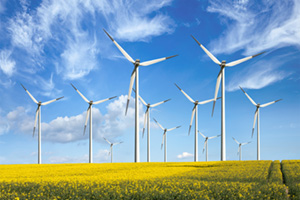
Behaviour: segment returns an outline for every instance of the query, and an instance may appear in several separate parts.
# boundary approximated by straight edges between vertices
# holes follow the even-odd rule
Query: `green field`
[[[54,164],[32,165],[0,165],[0,199],[234,199],[300,199],[300,160],[290,160],[288,161],[234,161],[212,162],[160,163],[124,163],[102,164]]]

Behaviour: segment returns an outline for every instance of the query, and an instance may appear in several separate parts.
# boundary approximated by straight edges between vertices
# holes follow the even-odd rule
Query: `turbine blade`
[[[154,64],[168,59],[178,56],[179,55],[174,55],[172,56],[166,57],[153,60],[143,62],[138,65],[142,66],[146,66]]]
[[[188,135],[190,135],[190,131],[192,126],[193,120],[195,115],[196,105],[195,105],[192,111],[191,120],[190,122]]]
[[[215,135],[217,136],[208,137],[208,139],[212,139],[218,137],[220,137],[220,135]]]
[[[241,144],[233,137],[232,137],[234,141],[238,144]]]
[[[215,105],[217,98],[218,90],[219,92],[220,82],[222,77],[223,69],[225,68],[221,68],[221,70],[219,72],[217,79],[215,90],[214,103],[213,102],[212,116],[213,116]]]
[[[149,105],[144,101],[140,95],[139,94],[139,98],[145,106]],[[133,90],[131,91],[136,92],[134,88],[131,89]]]
[[[191,35],[192,37],[198,44],[205,52],[215,63],[220,65],[221,64],[219,60],[205,48],[198,40]]]
[[[167,129],[167,131],[171,131],[181,127],[182,126],[178,126],[170,129]]]
[[[118,96],[113,96],[115,97],[112,97],[98,101],[92,103],[96,105],[104,102],[112,99],[117,97]]]
[[[151,106],[152,108],[162,104],[171,100],[172,99],[168,99],[163,101],[162,101],[158,103],[151,105],[150,104],[150,108]]]
[[[103,139],[110,145],[111,145],[111,141],[110,143],[104,136]]]
[[[251,140],[250,142],[243,143],[240,145],[245,145],[251,143]]]
[[[198,132],[205,140],[206,136],[205,138],[204,134],[202,134],[198,129]]]
[[[130,62],[134,64],[135,62],[129,55],[116,41],[107,33],[105,29],[103,29],[104,31],[112,41],[117,47],[121,52]]]
[[[90,110],[91,106],[89,106],[87,110],[87,113],[85,121],[84,130],[83,135],[85,135],[85,131],[86,131],[87,124],[89,117],[89,112],[91,112],[91,108]]]
[[[152,119],[159,125],[159,126],[162,130],[166,130],[161,126],[163,125],[161,125],[157,122],[155,118]]]
[[[163,148],[163,144],[165,137],[165,133],[164,131],[163,136],[161,146],[161,150]]]
[[[47,105],[53,102],[61,99],[65,97],[60,97],[46,102],[40,104],[44,106],[45,105]]]
[[[265,107],[275,103],[282,100],[283,99],[278,99],[280,100],[273,101],[262,105],[259,107]]]
[[[112,145],[117,145],[123,143],[122,141],[120,142],[115,143]]]
[[[246,61],[262,54],[266,52],[261,52],[261,53],[251,56],[246,57],[235,61],[229,63],[224,66],[228,67],[231,67]]]
[[[39,105],[36,111],[35,119],[33,131],[33,138],[34,136],[36,127],[38,115],[39,113],[40,106]]]
[[[206,146],[206,144],[208,140],[206,138],[203,149],[203,153],[204,153]]]
[[[30,97],[37,105],[38,103],[38,102],[31,94],[22,84],[21,85]]]
[[[77,92],[84,100],[85,101],[88,103],[89,103],[89,101],[77,88],[71,83],[72,86]]]
[[[244,91],[242,87],[239,86],[240,88],[251,102],[252,102],[252,104],[256,106],[257,105],[253,99]]]
[[[144,137],[145,127],[146,125],[147,115],[149,111],[149,108],[147,108],[144,115],[144,123],[143,130],[142,139]]]
[[[260,108],[257,108],[255,112],[254,119],[254,121],[252,131],[252,137],[253,139],[254,127],[255,129],[256,120],[258,113],[258,109]]]
[[[195,103],[195,101],[188,95],[175,83],[176,87],[189,99],[192,103]]]
[[[131,95],[132,90],[135,77],[136,68],[135,68],[132,73],[131,75],[130,82],[129,90],[128,95],[126,107],[125,116],[127,113],[128,107]]]
[[[213,101],[216,99],[208,99],[210,100],[201,101],[203,102],[198,102],[198,105],[202,105]]]

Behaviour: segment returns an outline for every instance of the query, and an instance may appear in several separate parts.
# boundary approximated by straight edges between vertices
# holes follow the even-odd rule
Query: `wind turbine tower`
[[[199,102],[198,100],[195,101],[188,95],[176,84],[175,84],[178,89],[186,96],[188,100],[192,102],[194,105],[192,112],[192,114],[189,129],[188,135],[190,135],[190,132],[193,121],[194,115],[195,117],[195,137],[194,154],[194,161],[197,162],[198,160],[198,133],[197,135],[198,127],[198,105],[201,105],[214,101],[214,99],[207,100]]]
[[[87,114],[86,116],[84,128],[83,135],[85,135],[85,131],[87,126],[87,122],[89,118],[90,119],[89,122],[89,163],[93,163],[92,146],[92,137],[93,139],[92,132],[92,106],[95,105],[102,103],[109,100],[117,97],[118,96],[111,97],[103,100],[97,101],[95,102],[91,100],[89,101],[76,87],[72,84],[71,84],[72,86],[83,99],[83,100],[89,104],[89,106],[87,110]]]
[[[139,137],[139,99],[138,101],[139,95],[139,66],[146,66],[154,64],[176,56],[178,55],[175,55],[168,57],[161,58],[144,62],[140,62],[140,59],[133,60],[130,56],[113,38],[103,29],[104,31],[107,35],[117,47],[126,58],[128,60],[134,65],[134,68],[131,75],[127,102],[125,114],[126,115],[131,95],[131,93],[134,81],[135,79],[135,89],[136,93],[135,98],[135,146],[134,151],[135,153],[134,158],[134,162],[140,162],[140,158]]]
[[[42,163],[41,158],[41,106],[47,105],[53,102],[63,98],[64,97],[62,97],[48,101],[43,103],[40,101],[38,102],[25,87],[21,84],[21,85],[28,94],[35,104],[36,103],[38,106],[36,112],[34,125],[33,132],[33,137],[34,137],[37,121],[38,119],[38,164],[40,164]]]
[[[254,117],[254,121],[252,131],[252,137],[253,139],[253,135],[256,121],[257,121],[257,160],[260,160],[260,124],[259,120],[260,116],[260,108],[266,107],[277,102],[283,100],[281,99],[267,103],[263,104],[262,105],[258,103],[259,104],[255,103],[255,102],[241,87],[240,88],[251,102],[255,107],[256,105],[256,109]]]
[[[221,161],[225,161],[226,159],[226,146],[225,135],[226,137],[225,130],[225,67],[232,67],[255,57],[264,53],[266,52],[264,52],[251,56],[246,57],[232,62],[228,63],[224,60],[221,62],[211,53],[200,43],[199,43],[197,39],[192,36],[193,38],[198,44],[212,60],[214,62],[219,65],[221,69],[220,70],[218,75],[216,84],[214,101],[213,105],[212,116],[214,111],[215,103],[216,102],[220,84],[221,79],[222,79],[221,98],[222,98],[221,109]]]

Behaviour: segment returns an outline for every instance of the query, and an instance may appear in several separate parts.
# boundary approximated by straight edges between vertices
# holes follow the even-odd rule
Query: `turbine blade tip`
[[[27,90],[23,84],[21,83],[20,83],[24,90],[26,91]]]
[[[178,54],[175,55],[167,57],[165,58],[168,59],[178,56]]]
[[[115,40],[109,35],[107,31],[103,28],[103,30],[108,36],[113,42]]]
[[[253,55],[252,58],[253,58],[262,54],[266,53],[266,51],[263,51],[263,52]]]

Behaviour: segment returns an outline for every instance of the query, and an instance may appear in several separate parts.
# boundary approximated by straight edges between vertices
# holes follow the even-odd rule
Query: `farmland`
[[[299,199],[300,179],[300,161],[261,161],[225,161],[221,162],[209,162],[163,163],[126,163],[104,164],[59,164],[27,165],[0,165],[0,199],[287,199],[289,188],[290,199]]]

